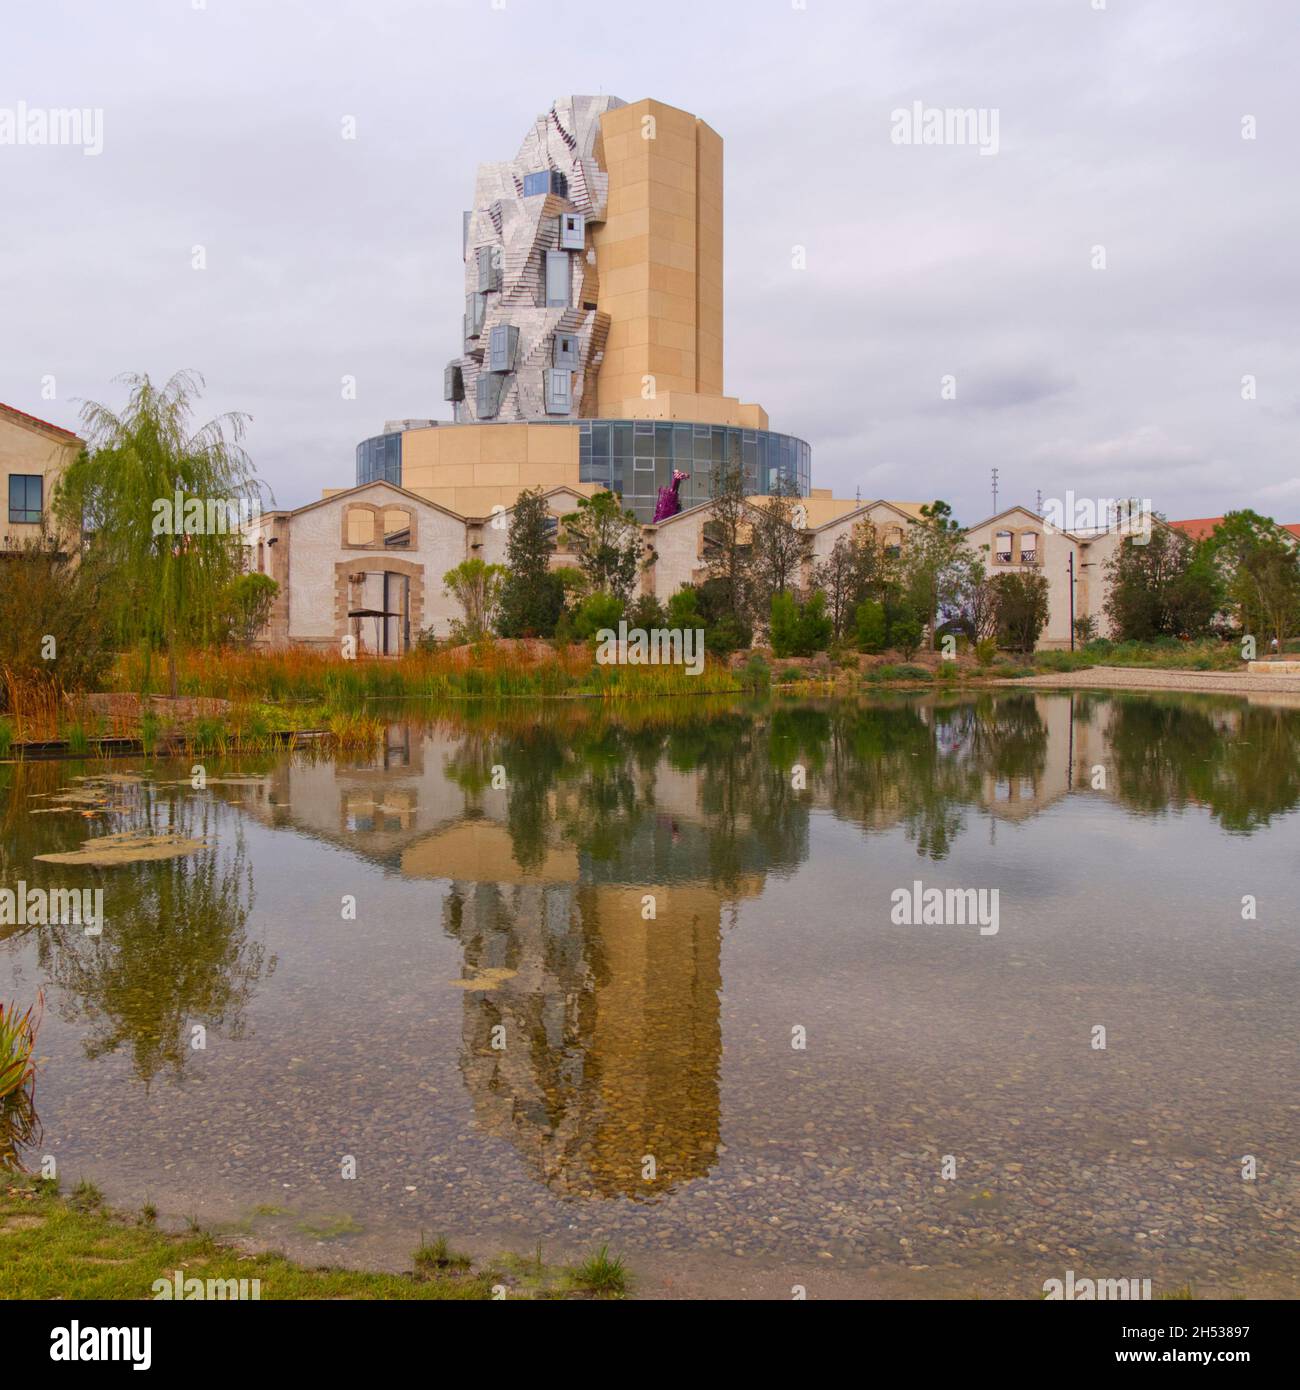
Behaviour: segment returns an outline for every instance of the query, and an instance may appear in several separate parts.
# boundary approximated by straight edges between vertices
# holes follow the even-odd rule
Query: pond
[[[89,1177],[119,1209],[146,1204],[329,1262],[402,1267],[423,1231],[483,1256],[506,1248],[567,1258],[608,1242],[650,1295],[733,1296],[1041,1296],[1046,1279],[1151,1277],[1156,1289],[1293,1296],[1300,1292],[1296,993],[1300,960],[1300,710],[1234,698],[1018,691],[976,697],[480,707],[393,722],[373,757],[290,753],[216,761],[121,760],[0,765],[0,886],[37,903],[56,890],[103,890],[99,929],[57,910],[0,914],[0,998],[46,998],[36,1105],[42,1133],[19,1149],[29,1168],[52,1155],[65,1186]],[[173,858],[107,863],[50,862],[104,835],[141,832],[172,842]]]

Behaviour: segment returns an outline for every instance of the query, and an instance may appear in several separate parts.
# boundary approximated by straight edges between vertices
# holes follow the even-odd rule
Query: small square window
[[[43,475],[11,474],[9,478],[9,523],[14,524],[40,524],[43,510]]]
[[[561,249],[580,251],[584,249],[585,239],[585,216],[581,213],[562,213],[559,218],[559,245]]]
[[[579,341],[577,335],[557,333],[554,340],[553,365],[557,367],[565,367],[576,368],[579,364]]]

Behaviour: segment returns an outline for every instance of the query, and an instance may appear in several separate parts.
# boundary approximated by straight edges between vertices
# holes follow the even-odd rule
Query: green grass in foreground
[[[465,1258],[451,1253],[441,1238],[417,1251],[414,1274],[373,1273],[335,1268],[306,1268],[277,1253],[247,1254],[198,1229],[175,1235],[154,1229],[151,1209],[132,1219],[105,1209],[98,1190],[82,1182],[70,1198],[58,1194],[55,1184],[8,1173],[0,1176],[0,1299],[152,1299],[155,1280],[172,1281],[177,1269],[185,1279],[259,1280],[263,1300],[357,1299],[362,1300],[490,1300],[502,1285],[507,1299],[564,1299],[621,1296],[627,1286],[620,1261],[610,1261],[603,1250],[575,1270],[550,1265],[507,1255],[476,1271]],[[617,1266],[618,1278],[610,1278],[610,1267]]]

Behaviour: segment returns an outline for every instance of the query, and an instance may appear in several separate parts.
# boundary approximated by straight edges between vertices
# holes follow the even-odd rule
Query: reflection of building
[[[454,764],[474,742],[424,734],[368,760],[281,762],[264,783],[228,788],[246,810],[273,824],[288,823],[414,877],[450,880],[442,924],[464,947],[463,1074],[483,1124],[512,1142],[550,1185],[567,1192],[648,1197],[710,1170],[719,1143],[720,944],[723,904],[762,890],[764,854],[755,842],[741,847],[728,889],[710,883],[711,826],[701,808],[699,780],[660,763],[635,769],[633,809],[598,855],[564,827],[589,812],[581,783],[550,789],[538,804],[539,833],[524,844],[511,817],[510,790],[477,786],[472,776],[456,780]],[[496,1026],[505,1027],[505,1049],[491,1046]],[[654,1159],[654,1176],[643,1177],[647,1157]]]
[[[706,888],[516,883],[455,883],[444,907],[444,925],[464,946],[467,983],[483,972],[513,971],[487,988],[466,990],[461,1068],[483,1124],[510,1139],[552,1188],[577,1194],[651,1196],[709,1172],[719,1145],[720,975],[720,895]],[[659,899],[655,920],[643,918],[643,895]]]
[[[230,786],[227,794],[273,825],[290,824],[410,877],[445,881],[441,924],[462,948],[462,1073],[480,1123],[509,1142],[550,1187],[567,1194],[649,1197],[710,1171],[719,1141],[721,926],[726,903],[760,895],[768,876],[794,868],[808,855],[808,818],[819,807],[871,834],[903,830],[939,858],[962,832],[967,810],[1022,822],[1072,793],[1124,795],[1118,775],[1093,793],[1091,768],[1112,763],[1116,712],[1100,697],[1015,692],[1002,697],[858,707],[847,703],[809,720],[760,718],[738,726],[730,715],[672,756],[670,739],[621,742],[597,721],[590,742],[580,726],[549,745],[499,743],[489,734],[442,735],[397,729],[372,759],[286,760],[262,784]],[[812,765],[807,791],[796,793],[774,757],[772,740]],[[503,760],[510,770],[506,787],[491,787],[491,768]]]

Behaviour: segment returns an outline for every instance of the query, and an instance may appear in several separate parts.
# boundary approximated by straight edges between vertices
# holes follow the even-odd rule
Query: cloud
[[[701,115],[726,141],[726,391],[767,407],[774,427],[811,441],[816,486],[948,498],[966,518],[990,511],[990,469],[999,468],[1003,503],[1056,494],[1080,477],[1105,494],[1138,484],[1172,515],[1217,514],[1252,497],[1293,500],[1300,185],[1293,173],[1299,35],[1290,0],[1190,7],[1180,0],[1129,0],[1097,12],[1085,3],[819,0],[806,8],[716,6],[661,0],[653,24],[636,27],[597,0],[506,6],[351,0],[277,6],[229,0],[198,10],[162,0],[139,0],[126,27],[112,8],[49,0],[10,16],[0,57],[0,90],[38,105],[102,107],[105,152],[0,148],[0,186],[21,214],[0,225],[1,397],[64,424],[76,423],[73,398],[114,399],[111,377],[124,370],[202,369],[208,410],[250,409],[254,458],[284,504],[300,503],[353,479],[355,445],[392,417],[446,417],[440,371],[458,345],[461,305],[460,218],[478,162],[512,155],[532,118],[562,92],[608,90],[633,101],[648,94]],[[998,111],[1000,151],[892,144],[890,110],[913,102]],[[1242,375],[1258,378],[1259,400],[1241,401]],[[943,375],[958,377],[957,400],[939,398]],[[190,269],[192,245],[206,246],[208,270]],[[342,375],[357,377],[358,399],[341,399]],[[1257,139],[1241,139],[1243,116],[1255,117]],[[54,402],[40,393],[45,375],[58,381]],[[350,114],[358,139],[340,137]]]

